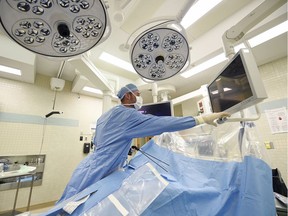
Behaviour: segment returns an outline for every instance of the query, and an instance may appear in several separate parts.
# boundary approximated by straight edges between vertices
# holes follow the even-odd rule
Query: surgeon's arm
[[[227,116],[231,116],[227,113],[215,113],[203,116],[191,117],[193,116],[181,117],[173,117],[167,116],[161,117],[149,115],[144,115],[138,112],[133,110],[132,113],[131,118],[126,122],[127,126],[125,133],[132,138],[158,135],[164,132],[170,132],[182,130],[194,127],[194,126],[205,123],[214,125],[218,125],[213,121],[219,118]]]
[[[132,138],[158,135],[164,132],[170,132],[182,130],[190,128],[196,126],[196,120],[191,116],[183,117],[161,116],[146,115],[142,114],[139,112],[135,111],[131,116],[126,123],[127,124],[125,132],[126,136],[128,136]]]

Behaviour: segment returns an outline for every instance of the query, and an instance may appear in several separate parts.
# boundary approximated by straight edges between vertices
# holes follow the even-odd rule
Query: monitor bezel
[[[227,109],[220,111],[224,111],[227,112],[231,114],[235,113],[252,106],[257,104],[267,98],[267,94],[257,65],[253,55],[249,49],[240,49],[226,64],[223,68],[207,86],[207,90],[210,103],[211,111],[214,112],[212,104],[211,95],[212,95],[210,91],[209,92],[209,88],[237,57],[240,56],[249,84],[250,87],[253,95]]]
[[[141,108],[145,106],[156,106],[162,104],[169,103],[170,105],[171,115],[169,116],[174,116],[174,112],[173,105],[172,101],[168,100],[170,101],[164,101],[153,103],[149,103],[143,104]],[[138,110],[139,112],[141,111],[139,110]]]

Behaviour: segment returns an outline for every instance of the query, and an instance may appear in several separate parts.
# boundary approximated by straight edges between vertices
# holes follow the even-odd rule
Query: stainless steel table
[[[14,203],[11,216],[16,214],[16,207],[18,196],[21,180],[24,177],[31,176],[32,178],[30,188],[29,196],[28,199],[27,210],[28,212],[30,208],[30,204],[32,195],[33,185],[35,178],[36,171],[36,167],[21,165],[19,170],[10,171],[8,172],[4,172],[0,173],[0,180],[3,179],[14,177],[18,178],[17,185],[16,193],[15,196]]]

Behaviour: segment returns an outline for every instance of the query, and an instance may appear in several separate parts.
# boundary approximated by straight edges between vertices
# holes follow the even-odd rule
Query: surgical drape
[[[127,157],[131,144],[133,138],[158,135],[164,132],[169,132],[183,130],[192,127],[196,125],[195,119],[192,117],[175,117],[167,116],[161,117],[150,115],[145,115],[132,108],[128,108],[122,105],[118,105],[102,115],[97,121],[95,139],[94,137],[95,152],[87,156],[79,165],[74,172],[61,198],[58,202],[60,202],[76,194],[92,184],[110,174],[114,171],[122,167]]]

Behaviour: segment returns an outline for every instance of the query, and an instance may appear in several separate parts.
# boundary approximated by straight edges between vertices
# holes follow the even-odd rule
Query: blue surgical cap
[[[133,84],[127,84],[126,86],[122,87],[119,91],[117,95],[117,97],[121,100],[127,92],[131,92],[138,91],[138,88]]]

